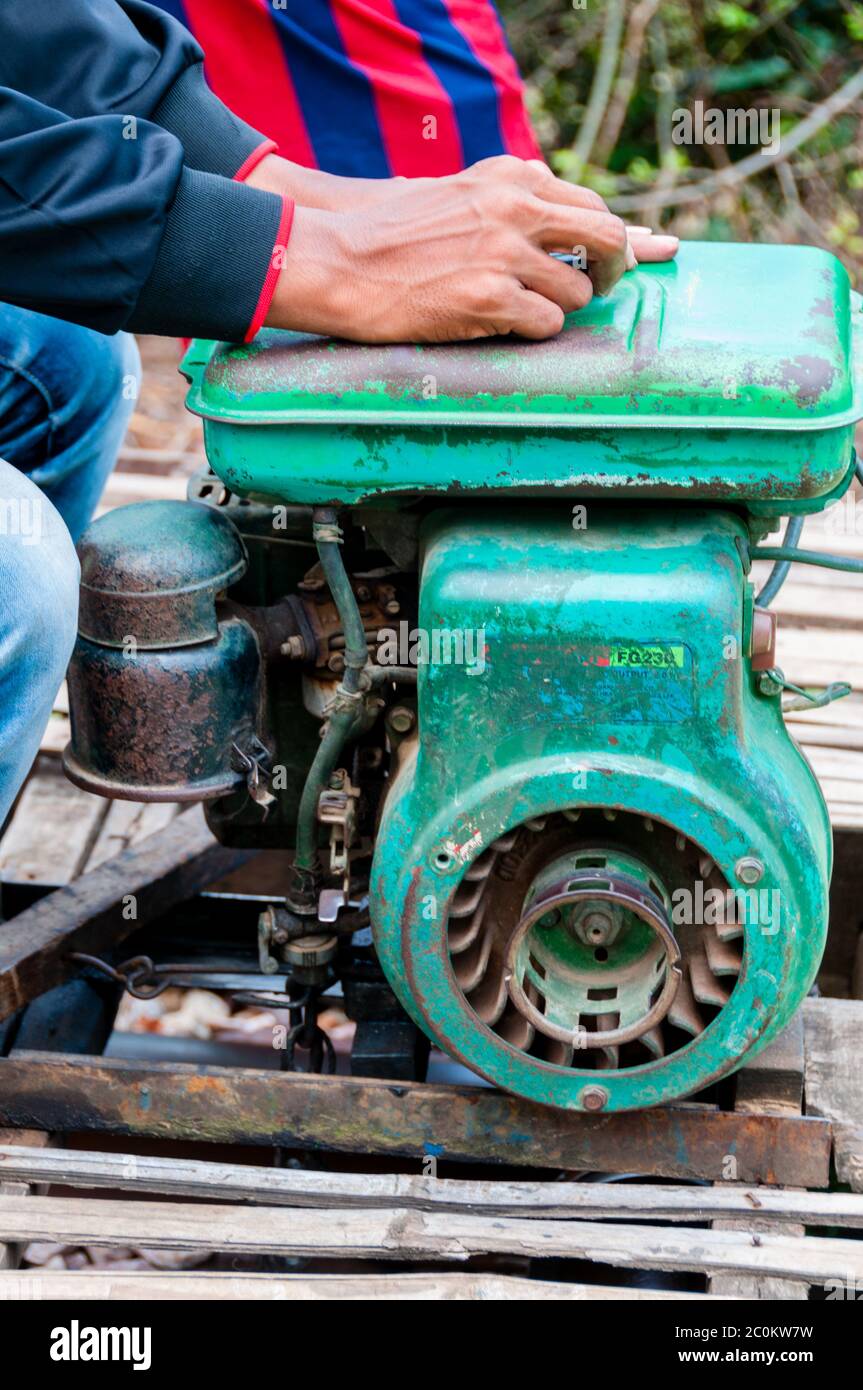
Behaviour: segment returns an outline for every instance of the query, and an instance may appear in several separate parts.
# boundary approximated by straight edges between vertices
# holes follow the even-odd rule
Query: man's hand
[[[292,232],[266,323],[371,342],[463,340],[513,332],[537,340],[560,332],[565,313],[584,307],[595,293],[607,294],[629,264],[635,264],[624,225],[594,192],[558,180],[543,163],[502,156],[485,160],[460,173],[435,179],[381,181],[377,200],[339,212],[297,205]],[[555,261],[547,252],[575,250],[585,255],[589,273]],[[279,190],[301,199],[301,188]]]
[[[656,234],[648,227],[628,225],[627,230],[630,248],[636,263],[652,263],[663,262],[673,259],[679,248],[679,240],[676,236],[665,234]]]

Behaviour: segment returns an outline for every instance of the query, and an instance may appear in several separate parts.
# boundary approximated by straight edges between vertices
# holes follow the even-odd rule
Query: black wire
[[[788,574],[791,563],[791,559],[779,559],[774,564],[770,574],[755,599],[756,604],[762,607],[767,607],[778,593]],[[788,521],[782,543],[782,549],[796,549],[803,528],[804,518],[800,516],[792,516]]]

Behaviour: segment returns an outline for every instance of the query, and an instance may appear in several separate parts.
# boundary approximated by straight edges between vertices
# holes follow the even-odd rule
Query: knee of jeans
[[[63,678],[76,640],[80,570],[77,554],[69,533],[57,517],[56,523],[29,534],[6,539],[3,558],[3,577],[7,600],[2,626],[7,630],[13,658],[26,669],[30,681],[44,681],[56,690]]]
[[[127,417],[132,413],[138,399],[141,376],[141,362],[135,338],[131,334],[119,333],[112,337],[99,337],[91,335],[97,341],[91,345],[89,399],[90,408],[96,403],[99,414],[115,410]]]

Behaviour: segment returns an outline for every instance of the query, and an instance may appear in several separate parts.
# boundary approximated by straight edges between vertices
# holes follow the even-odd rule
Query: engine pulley
[[[537,876],[527,893],[521,917],[504,952],[505,981],[512,1004],[540,1033],[576,1049],[607,1049],[645,1037],[667,1016],[681,980],[681,951],[670,926],[670,897],[647,866],[632,856],[610,849],[560,855]]]

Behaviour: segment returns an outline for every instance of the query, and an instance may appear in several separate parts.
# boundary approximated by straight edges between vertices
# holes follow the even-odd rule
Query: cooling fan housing
[[[420,627],[481,635],[481,661],[430,663],[419,672],[418,731],[412,747],[403,747],[381,819],[372,877],[372,923],[381,963],[404,1006],[440,1047],[492,1082],[536,1101],[576,1110],[627,1110],[691,1095],[733,1070],[786,1023],[814,980],[826,933],[831,844],[828,815],[816,781],[752,664],[753,592],[745,572],[744,523],[731,512],[591,509],[587,530],[575,531],[564,508],[437,513],[429,519],[423,544]]]

